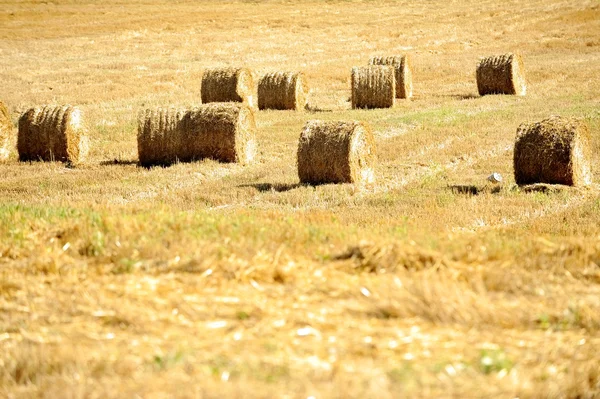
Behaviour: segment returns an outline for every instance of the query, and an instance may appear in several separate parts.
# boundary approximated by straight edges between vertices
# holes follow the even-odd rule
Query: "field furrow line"
[[[471,166],[484,159],[493,158],[498,156],[513,149],[513,143],[500,143],[491,148],[482,149],[470,155],[464,155],[451,159],[450,161],[440,165],[435,165],[424,167],[411,173],[405,175],[400,178],[396,178],[393,176],[385,176],[371,191],[372,194],[396,190],[423,179],[434,175],[443,171],[451,171],[461,167],[466,167]]]
[[[489,224],[481,220],[477,220],[475,227],[464,229],[468,231],[479,231],[489,229],[494,229],[508,227],[533,221],[540,218],[554,216],[581,206],[590,200],[596,198],[600,190],[598,185],[594,185],[588,189],[578,191],[570,196],[566,201],[553,204],[531,211],[525,211],[519,215],[514,217],[504,218],[500,221],[496,223]]]

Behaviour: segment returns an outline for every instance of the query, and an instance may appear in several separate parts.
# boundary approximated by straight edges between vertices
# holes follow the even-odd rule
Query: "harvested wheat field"
[[[600,396],[600,93],[600,4],[596,1],[531,0],[525,4],[493,0],[456,2],[362,1],[240,1],[24,2],[7,0],[0,11],[0,98],[7,105],[15,136],[20,116],[39,104],[71,104],[83,113],[90,143],[88,160],[75,168],[64,162],[20,162],[14,137],[7,160],[0,163],[0,398],[91,398],[338,398],[458,397],[473,398],[592,398]],[[256,154],[252,163],[224,162],[208,158],[164,167],[142,168],[138,154],[138,112],[149,109],[193,110],[201,106],[204,70],[246,67],[260,77],[269,71],[302,71],[311,89],[308,111],[254,111]],[[519,126],[545,120],[552,115],[580,119],[588,126],[591,184],[580,186],[517,186],[513,168],[515,135]],[[297,159],[300,134],[309,121],[358,121],[371,127],[376,155],[373,184],[300,184]],[[352,109],[350,71],[377,55],[411,54],[414,91],[412,101],[397,101],[391,109]],[[526,69],[527,96],[480,95],[474,70],[482,56],[520,53]],[[169,128],[177,116],[170,115],[154,131]],[[485,180],[495,171],[504,178],[498,185]]]

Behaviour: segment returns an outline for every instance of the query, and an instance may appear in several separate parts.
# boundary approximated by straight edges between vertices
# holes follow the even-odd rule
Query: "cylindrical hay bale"
[[[412,67],[412,61],[410,55],[403,55],[401,56],[380,56],[372,57],[369,62],[370,65],[384,65],[393,66],[395,70],[396,90],[396,98],[403,99],[407,99],[412,98],[413,94]]]
[[[517,131],[513,160],[514,166],[515,181],[519,185],[538,183],[560,184],[576,186],[592,184],[590,134],[587,123],[574,118],[564,118],[557,116],[552,116],[537,123],[520,125]]]
[[[84,125],[81,111],[76,107],[66,105],[62,106],[47,106],[31,108],[20,117],[19,121],[17,147],[20,161],[58,161],[70,163],[78,163],[84,161],[89,149],[89,142]]]
[[[7,159],[9,155],[9,147],[11,142],[13,127],[9,112],[7,108],[4,103],[0,100],[0,161],[3,161]]]
[[[140,164],[144,166],[161,165],[165,166],[177,162],[190,162],[206,158],[215,159],[224,162],[238,162],[244,164],[251,162],[255,155],[256,149],[254,112],[249,108],[241,104],[223,103],[210,103],[191,110],[163,109],[147,110],[140,114],[138,125],[138,152]]]
[[[374,182],[375,145],[371,128],[365,123],[354,121],[330,121],[310,120],[304,127],[300,136],[297,155],[298,174],[301,183],[317,184],[334,183],[348,183],[366,184]]]
[[[305,80],[303,74],[298,72],[272,72],[264,75],[259,79],[258,86],[258,109],[295,110],[300,111],[305,108],[307,101]]]
[[[524,96],[527,90],[522,57],[517,54],[508,53],[502,55],[490,56],[482,59],[477,66],[476,74],[478,90],[480,95],[493,94],[506,94]]]
[[[158,108],[154,109],[147,109],[139,113],[138,120],[138,153],[139,161],[142,166],[161,165],[166,166],[181,160],[183,148],[187,148],[182,141],[185,132],[191,128],[188,111],[184,109],[164,108]]]
[[[395,96],[395,75],[394,68],[389,66],[368,66],[366,67],[356,67],[352,68],[351,77],[351,100],[353,109],[360,108],[388,108],[393,107]]]
[[[253,76],[250,70],[243,68],[217,68],[205,70],[203,74],[201,86],[201,95],[202,103],[223,102],[241,102],[252,108],[256,108],[256,98],[255,94],[256,90]]]

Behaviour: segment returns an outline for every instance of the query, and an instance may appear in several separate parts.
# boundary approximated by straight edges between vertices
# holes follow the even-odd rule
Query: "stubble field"
[[[194,2],[128,1],[84,2],[63,0],[52,2],[3,1],[0,13],[0,99],[8,105],[14,124],[29,107],[49,103],[78,105],[84,113],[91,141],[89,162],[73,169],[58,163],[19,163],[14,149],[8,162],[0,164],[0,397],[141,397],[145,398],[280,397],[522,397],[591,398],[600,396],[600,189],[596,183],[590,187],[527,193],[514,186],[512,152],[517,126],[553,115],[584,117],[592,130],[595,181],[600,170],[600,3],[596,1],[336,1]],[[257,161],[247,166],[206,161],[149,169],[137,166],[136,117],[140,109],[161,105],[192,106],[199,104],[202,69],[217,66],[246,66],[259,73],[271,70],[303,70],[310,86],[310,112],[257,111]],[[375,186],[360,189],[349,185],[299,186],[295,158],[301,127],[310,119],[367,121],[374,129],[378,158]],[[365,64],[373,54],[412,54],[415,99],[398,101],[392,110],[350,110],[350,67]],[[522,53],[529,86],[526,97],[478,95],[474,76],[479,57],[511,51]],[[505,177],[500,190],[487,190],[484,179],[494,171]]]

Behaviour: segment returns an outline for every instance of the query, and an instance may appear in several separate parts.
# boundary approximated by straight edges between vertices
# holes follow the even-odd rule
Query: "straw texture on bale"
[[[305,108],[307,101],[304,74],[295,72],[274,72],[265,74],[261,77],[258,83],[258,109],[293,110],[301,111]]]
[[[407,99],[413,97],[412,66],[412,61],[410,55],[405,55],[401,56],[380,56],[372,57],[369,62],[370,65],[384,65],[393,66],[395,70],[396,89],[396,98],[403,99]]]
[[[560,184],[573,186],[588,185],[592,182],[590,132],[586,123],[576,118],[565,118],[557,116],[552,116],[539,122],[530,124],[523,124],[518,128],[514,150],[514,168],[515,180],[518,185],[523,185],[537,183]]]
[[[201,86],[201,97],[202,103],[223,102],[241,102],[252,108],[256,108],[256,89],[253,75],[250,70],[243,68],[217,68],[205,70],[203,74]]]
[[[191,162],[202,159],[209,158],[224,162],[236,162],[244,164],[251,162],[255,155],[255,121],[253,111],[245,105],[228,103],[209,103],[190,110],[157,108],[144,110],[140,115],[138,121],[138,149],[139,161],[142,166],[163,165],[169,165],[178,162]]]
[[[507,54],[486,57],[477,64],[476,74],[479,95],[494,94],[506,94],[524,96],[527,88],[522,59],[520,55],[509,53]]]
[[[83,122],[82,112],[76,107],[66,105],[62,106],[47,106],[31,108],[20,117],[19,121],[17,147],[20,161],[58,161],[70,163],[78,163],[84,161],[89,149],[89,142]]]
[[[11,142],[12,137],[13,127],[9,112],[7,108],[4,103],[0,100],[0,161],[3,161],[7,159],[9,155],[9,147]]]
[[[351,73],[351,100],[353,109],[360,108],[388,108],[393,107],[395,96],[395,75],[394,68],[390,66],[369,66],[365,67],[353,67]]]
[[[299,141],[297,156],[298,175],[301,183],[317,184],[334,183],[355,183],[359,184],[372,183],[374,179],[375,146],[371,128],[365,123],[354,121],[327,121],[313,120],[307,122],[302,131]]]

